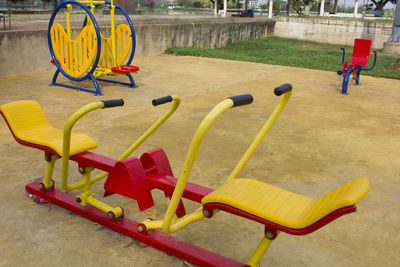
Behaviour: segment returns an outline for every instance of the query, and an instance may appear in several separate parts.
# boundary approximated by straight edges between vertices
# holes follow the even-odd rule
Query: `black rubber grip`
[[[292,85],[288,83],[282,85],[278,87],[277,86],[274,90],[274,94],[277,96],[280,96],[281,95],[292,90]]]
[[[112,100],[107,100],[101,101],[104,103],[104,107],[102,108],[109,108],[113,107],[122,106],[124,105],[124,100],[122,99],[116,99]]]
[[[167,96],[155,99],[152,100],[152,105],[155,106],[163,104],[170,102],[172,102],[172,100],[173,100],[171,95],[169,95]]]
[[[233,107],[235,107],[245,105],[251,104],[253,101],[253,96],[249,94],[245,94],[243,95],[233,96],[228,99],[230,99],[232,100],[234,104]]]

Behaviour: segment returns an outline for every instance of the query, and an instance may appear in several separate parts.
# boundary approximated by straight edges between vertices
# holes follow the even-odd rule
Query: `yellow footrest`
[[[251,179],[234,179],[226,183],[209,194],[202,199],[202,204],[215,203],[225,204],[248,213],[266,220],[289,228],[298,229],[306,228],[332,212],[338,209],[356,204],[360,200],[368,193],[371,184],[367,178],[362,177],[353,180],[344,184],[328,194],[320,198],[312,198],[294,193],[286,190]]]

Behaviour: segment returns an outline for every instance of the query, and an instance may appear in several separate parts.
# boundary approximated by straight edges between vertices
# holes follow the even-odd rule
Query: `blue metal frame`
[[[347,69],[343,79],[342,90],[342,92],[340,93],[347,95],[348,93],[347,94],[348,81],[350,76],[353,71],[353,66],[349,66]]]
[[[343,48],[340,49],[343,51],[342,54],[342,66],[344,64],[345,54],[345,49]]]
[[[374,59],[373,66],[370,68],[364,68],[361,70],[367,70],[367,71],[371,70],[375,67],[377,59],[377,52],[375,51],[373,51],[374,55]]]
[[[51,85],[56,86],[61,86],[73,89],[94,93],[94,95],[102,95],[99,87],[97,82],[94,78],[93,73],[97,67],[100,56],[101,48],[101,42],[97,42],[97,51],[95,60],[93,65],[89,72],[82,76],[83,77],[76,78],[69,75],[64,71],[62,67],[58,62],[55,56],[51,41],[50,32],[52,26],[55,18],[59,10],[63,7],[69,4],[78,6],[82,8],[89,16],[93,23],[95,29],[96,35],[97,40],[100,40],[100,33],[98,25],[96,19],[87,7],[79,2],[73,1],[66,1],[59,4],[53,12],[49,22],[48,31],[48,43],[51,56],[55,65],[56,65],[57,69],[53,77]],[[90,78],[93,82],[96,90],[92,90],[60,83],[55,82],[60,72],[67,78],[74,81],[82,81]]]
[[[89,79],[91,79],[93,83],[96,90],[92,90],[75,86],[66,84],[58,83],[56,81],[60,71],[61,70],[57,69],[53,77],[52,82],[50,85],[51,86],[59,86],[82,91],[94,93],[94,95],[99,96],[103,95],[101,92],[100,88],[96,79],[93,74],[89,74]]]
[[[374,56],[374,61],[372,67],[368,68],[363,68],[361,65],[353,66],[348,65],[346,72],[344,75],[343,79],[341,95],[342,94],[348,95],[347,91],[349,78],[355,67],[357,68],[356,74],[354,78],[356,85],[359,85],[360,76],[361,70],[365,70],[367,71],[371,70],[375,67],[377,59],[377,52],[373,50]],[[345,51],[344,47],[340,49],[343,51],[342,56],[342,65],[344,65]],[[337,73],[338,75],[342,75],[344,71],[338,70]]]
[[[79,2],[71,0],[60,3],[53,12],[49,22],[48,31],[48,43],[51,56],[55,65],[56,65],[57,69],[53,76],[51,86],[60,86],[68,88],[92,93],[97,96],[99,95],[103,95],[100,89],[98,82],[99,81],[109,82],[119,84],[126,85],[133,88],[137,87],[130,72],[125,75],[129,78],[130,82],[128,83],[112,80],[105,79],[95,78],[93,74],[97,67],[100,58],[101,48],[101,41],[97,41],[97,51],[95,60],[93,65],[89,72],[81,77],[77,78],[71,76],[66,73],[58,62],[55,56],[53,47],[51,43],[50,30],[53,24],[58,11],[63,7],[69,4],[76,5],[82,8],[89,16],[93,23],[96,32],[96,36],[97,40],[101,40],[100,32],[98,24],[94,16],[86,5],[82,4]],[[88,79],[92,80],[95,90],[88,89],[61,83],[57,83],[57,79],[60,72],[67,78],[73,81],[82,81]],[[136,38],[134,29],[133,24],[129,16],[123,8],[114,2],[114,6],[122,12],[128,23],[131,30],[132,43],[132,47],[129,59],[128,58],[127,65],[129,65],[132,61],[135,53],[136,45]],[[87,18],[85,17],[83,25],[84,27],[87,23]],[[105,1],[106,4],[111,5],[111,1]]]
[[[131,74],[132,73],[127,73],[126,76],[128,76],[128,77],[130,81],[130,83],[127,83],[114,80],[111,80],[99,78],[96,79],[99,81],[114,83],[118,84],[127,85],[132,88],[137,88],[138,86],[137,87]]]

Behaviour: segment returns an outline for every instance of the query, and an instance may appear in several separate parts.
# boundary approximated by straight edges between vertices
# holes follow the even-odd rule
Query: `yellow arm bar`
[[[111,0],[111,7],[110,11],[111,21],[111,35],[112,53],[112,65],[113,67],[117,67],[116,47],[116,42],[115,23],[115,7],[113,3],[113,0]]]
[[[209,113],[203,120],[199,126],[193,138],[182,169],[166,213],[162,224],[164,232],[169,233],[175,232],[192,222],[204,218],[200,208],[190,215],[184,217],[180,220],[176,220],[172,223],[173,218],[179,202],[181,198],[189,176],[203,140],[209,129],[218,118],[226,111],[235,105],[231,99],[226,99],[220,103],[212,110]]]
[[[180,104],[180,99],[177,95],[172,95],[172,101],[174,102],[170,109],[166,112],[164,113],[162,117],[155,122],[143,135],[136,140],[134,144],[133,144],[117,159],[121,161],[125,159],[138,147],[156,130],[174,113],[179,106]]]
[[[67,4],[66,17],[67,34],[69,38],[70,40],[71,38],[71,21],[70,17],[71,13],[71,5],[69,4]]]
[[[85,185],[87,183],[83,180],[73,184],[68,184],[68,176],[69,160],[69,156],[71,136],[71,132],[72,128],[77,121],[83,116],[88,113],[94,110],[105,107],[103,102],[97,102],[91,103],[86,105],[82,107],[71,116],[66,123],[64,128],[63,139],[62,163],[61,184],[64,190],[70,191],[76,189]]]
[[[273,240],[268,239],[264,236],[260,242],[258,246],[246,264],[246,266],[254,267],[258,267],[260,266],[260,262],[262,258],[270,246]],[[277,231],[277,236],[280,232],[281,231]]]
[[[227,182],[235,178],[236,178],[243,168],[255,151],[278,117],[279,115],[286,105],[291,97],[292,91],[290,91],[285,93],[280,102],[276,107],[260,131],[239,162],[230,175],[226,181]]]
[[[172,101],[174,102],[170,109],[166,112],[164,113],[162,117],[157,120],[150,128],[131,145],[118,159],[119,161],[123,160],[127,158],[151,135],[174,113],[179,106],[180,104],[180,99],[177,95],[172,95]],[[91,183],[93,183],[102,179],[106,177],[108,174],[106,171],[95,176],[91,179]]]

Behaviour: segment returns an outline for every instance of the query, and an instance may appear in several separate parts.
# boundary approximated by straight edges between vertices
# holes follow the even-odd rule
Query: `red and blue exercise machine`
[[[342,61],[343,69],[337,71],[337,75],[343,75],[342,94],[348,94],[347,91],[348,83],[350,75],[353,75],[353,79],[356,83],[356,85],[359,85],[360,74],[362,70],[368,71],[373,69],[376,65],[377,55],[376,51],[374,51],[374,59],[373,66],[369,68],[366,68],[369,59],[371,47],[371,40],[367,39],[355,39],[352,58],[350,63],[345,62],[345,49],[341,47],[342,53]]]
[[[27,184],[26,189],[37,203],[52,203],[80,215],[104,226],[155,248],[199,266],[259,266],[261,260],[273,240],[282,232],[294,235],[303,235],[308,234],[324,226],[342,215],[356,211],[355,204],[369,192],[370,181],[364,177],[353,179],[320,198],[313,198],[298,194],[250,178],[238,178],[239,174],[288,102],[292,92],[292,87],[289,83],[275,88],[274,93],[282,98],[227,179],[215,190],[188,181],[193,166],[203,140],[208,130],[222,114],[232,108],[250,104],[254,101],[251,95],[234,96],[224,100],[215,106],[203,119],[195,133],[188,151],[179,177],[175,178],[165,152],[158,148],[143,154],[138,158],[129,156],[176,111],[180,103],[179,96],[169,96],[153,100],[154,106],[172,102],[171,107],[116,160],[89,151],[97,146],[96,142],[86,135],[72,131],[72,127],[82,117],[94,110],[122,106],[124,100],[113,100],[90,103],[79,109],[68,119],[63,130],[55,128],[51,125],[38,103],[34,101],[18,101],[5,104],[0,107],[0,113],[4,118],[17,143],[44,151],[47,168],[43,181]],[[221,210],[259,223],[264,226],[258,246],[247,262],[243,264],[215,253],[177,239],[169,234],[179,231],[185,231],[185,227],[192,223],[218,215]],[[170,201],[166,213],[162,219],[155,220],[145,219],[139,223],[124,217],[124,210],[120,207],[112,207],[99,200],[91,190],[93,184],[105,178],[104,195],[118,194],[136,200],[140,211],[148,209],[154,206],[152,190],[161,190]],[[54,164],[59,158],[62,162],[61,186],[64,191],[79,191],[76,195],[56,189],[53,177]],[[67,182],[70,161],[76,162],[83,179],[74,183]],[[198,208],[192,212],[187,212],[182,201],[183,198],[198,203]],[[101,174],[91,175],[94,169],[103,170]],[[212,232],[208,238],[213,238]]]

